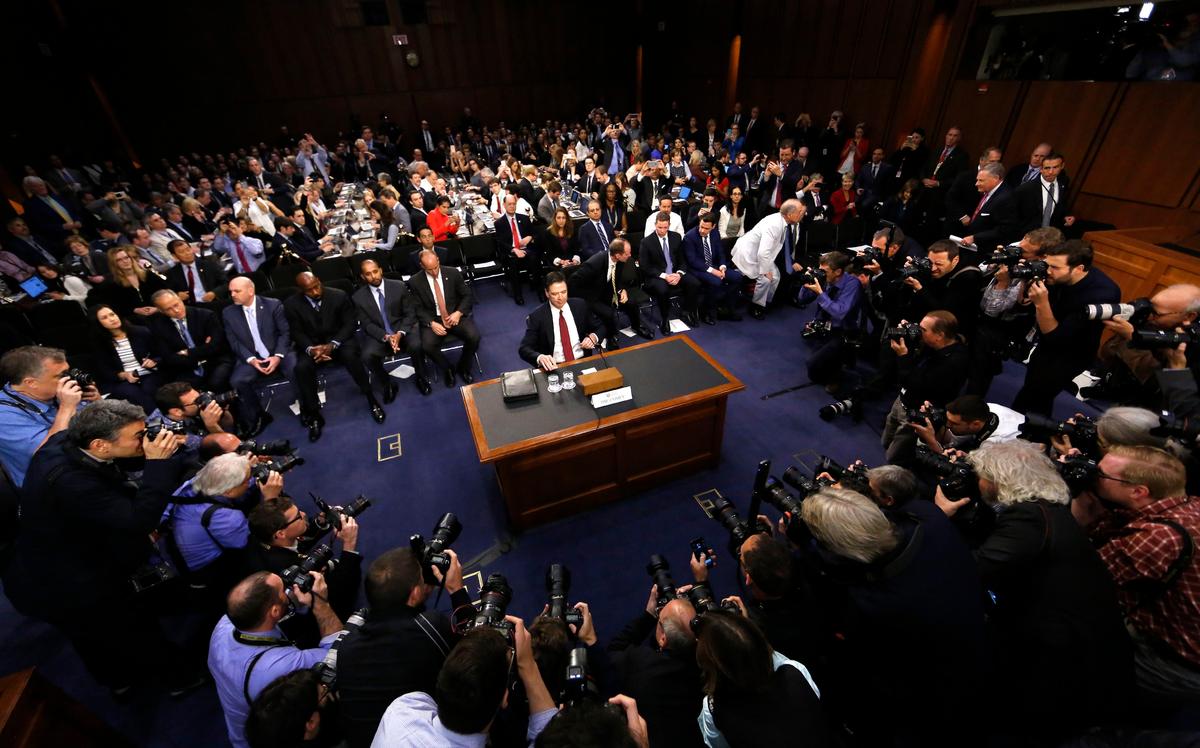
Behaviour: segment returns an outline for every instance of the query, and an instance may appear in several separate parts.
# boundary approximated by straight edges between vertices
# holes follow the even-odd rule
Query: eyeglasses
[[[1142,485],[1139,483],[1124,479],[1102,472],[1097,473],[1098,478],[1106,479],[1111,481],[1129,485]]]

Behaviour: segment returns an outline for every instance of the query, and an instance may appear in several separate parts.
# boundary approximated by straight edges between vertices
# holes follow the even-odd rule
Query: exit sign
[[[404,46],[409,43],[407,35],[399,34],[392,36],[392,41],[395,46]]]

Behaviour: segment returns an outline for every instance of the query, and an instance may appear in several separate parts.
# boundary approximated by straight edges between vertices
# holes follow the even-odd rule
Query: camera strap
[[[254,669],[263,656],[268,653],[271,649],[291,647],[291,643],[285,640],[271,639],[260,637],[251,637],[234,630],[234,637],[238,642],[252,646],[267,647],[254,655],[249,661],[244,675],[243,688],[243,694],[248,706],[252,706],[253,702],[249,690],[250,680]],[[282,641],[287,643],[278,643]]]
[[[422,613],[417,615],[414,620],[416,624],[442,653],[444,657],[448,656],[450,650],[450,646],[436,629],[432,623]]]
[[[10,399],[0,399],[0,406],[8,406],[19,410],[27,414],[36,416],[42,420],[46,425],[53,425],[53,420],[48,417],[46,413],[25,402],[15,395]],[[14,395],[6,387],[3,392],[10,395]]]
[[[1163,596],[1176,584],[1183,571],[1189,566],[1194,555],[1195,541],[1185,527],[1177,521],[1166,518],[1149,518],[1136,520],[1140,522],[1167,526],[1179,534],[1181,541],[1181,552],[1169,565],[1162,577],[1158,579],[1140,579],[1129,585],[1137,591],[1138,597],[1135,607],[1141,608],[1159,600]],[[1136,533],[1138,528],[1132,528],[1117,536],[1127,536]]]

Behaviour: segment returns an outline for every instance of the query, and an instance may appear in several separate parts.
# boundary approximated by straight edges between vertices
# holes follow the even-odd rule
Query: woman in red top
[[[725,175],[723,166],[720,162],[716,162],[711,165],[705,188],[714,188],[719,194],[719,200],[722,202],[728,198],[729,188],[729,180]]]
[[[845,173],[842,177],[841,188],[833,193],[831,197],[831,204],[833,211],[831,222],[835,224],[840,224],[848,217],[853,218],[857,216],[857,211],[855,202],[857,195],[854,186],[854,175]]]
[[[457,233],[459,226],[459,217],[451,211],[450,197],[442,195],[437,200],[436,209],[427,214],[427,224],[433,233],[435,242],[446,241]]]
[[[855,126],[854,135],[846,140],[841,153],[838,171],[844,174],[849,172],[852,176],[857,174],[870,151],[869,141],[865,137],[865,123],[859,123]]]

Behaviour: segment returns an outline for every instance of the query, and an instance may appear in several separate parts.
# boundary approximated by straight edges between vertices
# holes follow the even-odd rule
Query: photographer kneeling
[[[1024,416],[1004,406],[987,402],[981,397],[974,395],[963,395],[946,404],[941,414],[929,413],[934,408],[927,402],[921,411],[928,416],[921,422],[911,422],[910,427],[922,442],[937,454],[948,448],[969,452],[981,445],[993,441],[1005,441],[1018,438],[1020,425],[1025,421]]]
[[[820,272],[807,271],[802,278],[805,282],[801,297],[802,303],[815,296],[818,309],[815,319],[806,327],[806,331],[826,327],[824,334],[827,338],[810,356],[807,367],[809,379],[813,382],[824,385],[828,392],[835,393],[845,365],[853,363],[853,345],[850,339],[860,334],[861,299],[865,293],[857,277],[846,273],[852,259],[845,252],[833,251],[820,256]]]
[[[1055,465],[1037,446],[1022,440],[985,444],[967,458],[977,474],[980,501],[995,513],[993,529],[974,550],[977,569],[993,603],[988,617],[993,667],[988,699],[1002,699],[1006,705],[1002,732],[1049,741],[1060,739],[1077,730],[1118,719],[1127,705],[1132,678],[1132,651],[1117,603],[1115,586],[1096,552],[1071,514],[1069,492]],[[950,499],[939,486],[934,500],[949,517],[973,499]]]

